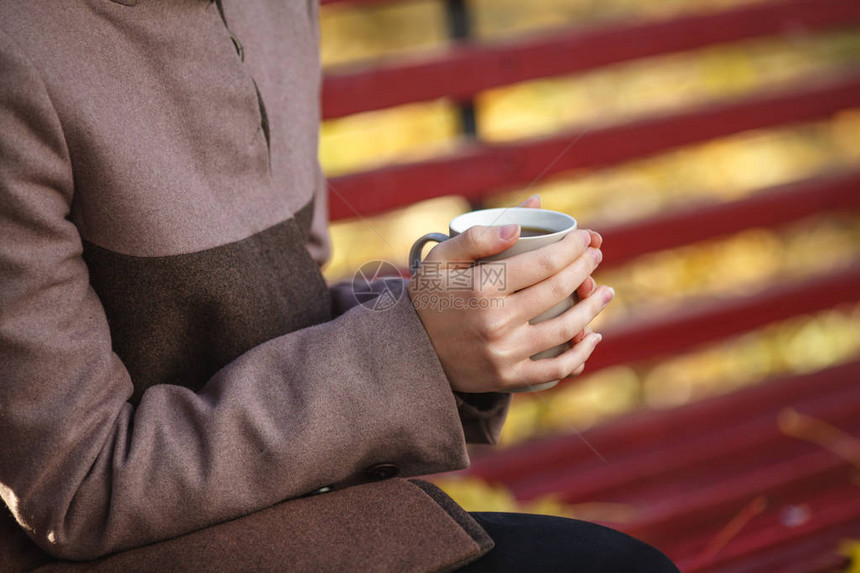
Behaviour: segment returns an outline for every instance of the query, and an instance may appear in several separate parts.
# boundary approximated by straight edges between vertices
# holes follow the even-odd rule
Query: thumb
[[[518,240],[520,233],[520,227],[516,224],[499,226],[472,226],[464,232],[436,246],[428,255],[427,260],[438,262],[444,261],[451,262],[471,262],[477,259],[497,254],[512,246]]]

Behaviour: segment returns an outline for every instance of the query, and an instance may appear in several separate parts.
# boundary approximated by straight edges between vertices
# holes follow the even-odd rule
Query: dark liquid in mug
[[[520,237],[532,237],[546,235],[553,233],[557,231],[536,227],[526,226],[522,225]]]

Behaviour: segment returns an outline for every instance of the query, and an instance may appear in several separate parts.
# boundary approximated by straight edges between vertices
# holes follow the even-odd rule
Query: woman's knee
[[[652,546],[637,539],[628,536],[624,536],[629,540],[627,546],[627,554],[620,559],[618,565],[627,567],[627,569],[616,569],[619,571],[634,571],[646,573],[679,573],[678,569],[675,565],[663,552]]]
[[[485,566],[490,570],[519,571],[526,565],[538,568],[532,570],[560,571],[579,573],[678,573],[677,567],[659,550],[630,536],[610,528],[579,520],[550,516],[507,513],[472,513],[496,543],[495,549],[476,563]],[[475,571],[484,571],[479,565]]]
[[[575,520],[568,520],[577,524],[575,528],[571,530],[571,535],[581,535],[587,530],[587,537],[595,541],[593,557],[595,561],[600,561],[600,566],[594,571],[625,573],[678,573],[678,569],[670,559],[661,551],[649,544],[614,529],[592,523]]]

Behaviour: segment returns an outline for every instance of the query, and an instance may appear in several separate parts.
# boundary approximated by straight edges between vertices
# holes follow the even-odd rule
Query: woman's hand
[[[590,276],[577,288],[576,293],[578,300],[582,300],[586,298],[596,290],[597,286],[596,281]],[[521,203],[516,207],[533,208],[541,208],[541,199],[539,195],[533,195]],[[601,235],[595,231],[587,229],[591,236],[591,242],[590,246],[597,249],[601,248],[603,240]],[[574,337],[573,336],[572,343],[577,343],[593,332],[590,326],[587,326]],[[579,375],[584,369],[584,364],[571,374],[574,376]]]
[[[501,252],[514,244],[519,237],[519,228],[516,224],[499,227],[477,226],[436,246],[429,254],[411,282],[408,291],[454,390],[465,392],[505,391],[559,379],[578,373],[600,339],[599,334],[585,334],[586,327],[613,298],[613,291],[605,287],[595,289],[590,276],[601,260],[599,235],[588,231],[575,231],[559,242],[505,259],[506,279],[501,289],[496,285],[481,285],[481,265],[473,265],[475,260]],[[582,301],[557,317],[532,325],[528,321],[577,291]],[[570,341],[572,348],[554,358],[531,360],[529,356]],[[471,286],[456,290],[433,288],[442,284],[449,285],[469,274],[471,281],[460,281]]]

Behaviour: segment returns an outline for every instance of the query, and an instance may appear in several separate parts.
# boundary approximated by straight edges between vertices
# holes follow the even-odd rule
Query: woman
[[[0,495],[10,511],[0,515],[0,570],[28,570],[50,562],[58,570],[82,567],[106,570],[452,570],[463,566],[499,569],[491,560],[529,553],[508,535],[556,540],[551,563],[570,563],[565,547],[584,543],[605,554],[608,547],[624,547],[634,570],[672,570],[660,553],[619,534],[570,520],[467,514],[434,486],[411,477],[467,466],[466,442],[495,443],[509,400],[505,390],[578,371],[594,345],[584,328],[603,306],[588,275],[597,264],[599,237],[587,233],[515,262],[530,296],[506,294],[507,313],[416,310],[405,295],[386,312],[373,311],[328,288],[318,268],[327,257],[325,186],[316,163],[319,75],[316,1],[105,0],[28,3],[0,0],[0,475]],[[517,240],[518,229],[481,228],[434,249],[432,259],[463,261],[500,251]],[[562,288],[586,299],[550,329],[528,329],[522,312],[552,300]],[[542,364],[525,362],[535,346],[553,347],[560,332],[579,332],[573,351]]]

